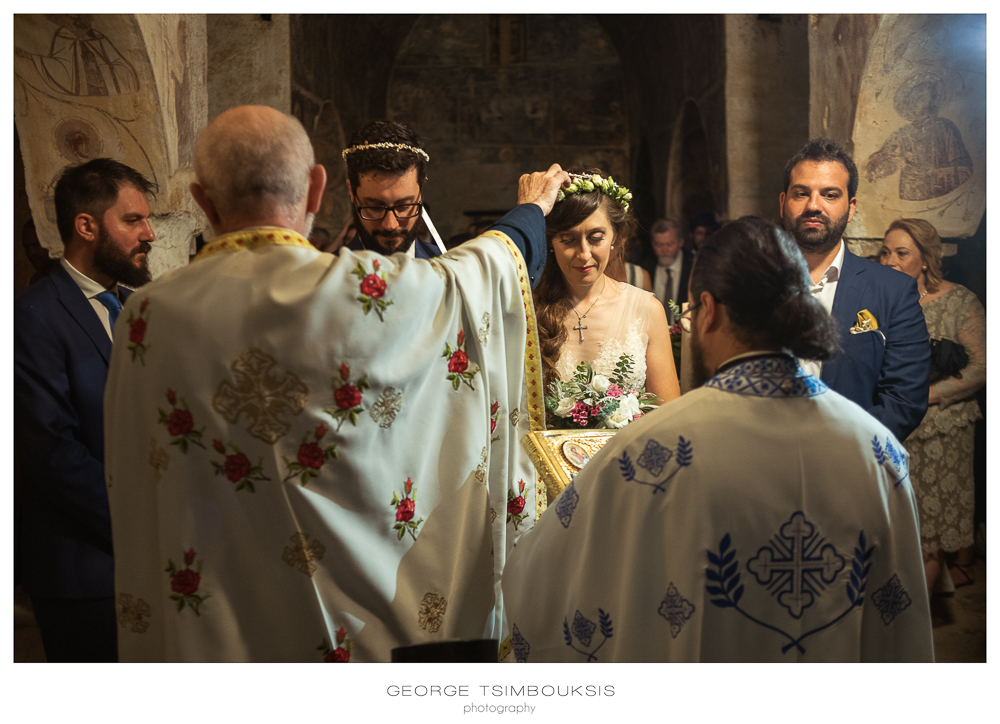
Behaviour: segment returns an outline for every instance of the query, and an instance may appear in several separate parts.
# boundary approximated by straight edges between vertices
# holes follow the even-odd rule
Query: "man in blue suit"
[[[404,124],[386,120],[376,120],[368,123],[353,135],[350,146],[343,151],[348,171],[347,187],[352,201],[358,233],[346,246],[353,251],[370,250],[389,255],[402,251],[412,257],[426,259],[438,256],[441,252],[436,245],[417,239],[422,208],[422,187],[426,177],[425,166],[429,158],[416,134]]]
[[[785,191],[780,194],[780,210],[784,228],[792,234],[806,259],[812,282],[811,292],[833,316],[840,330],[842,353],[830,362],[801,361],[806,371],[821,377],[828,386],[866,409],[902,441],[919,425],[928,407],[929,339],[914,278],[850,253],[841,237],[856,209],[858,174],[853,160],[838,144],[828,139],[813,139],[788,161],[785,168]]]
[[[139,286],[150,280],[146,258],[153,240],[147,196],[154,187],[140,173],[114,160],[101,158],[64,170],[55,187],[57,226],[66,251],[63,258],[16,300],[14,313],[15,433],[17,539],[14,545],[21,582],[31,599],[48,661],[117,661],[111,525],[104,471],[103,399],[115,321],[130,290],[123,285]]]

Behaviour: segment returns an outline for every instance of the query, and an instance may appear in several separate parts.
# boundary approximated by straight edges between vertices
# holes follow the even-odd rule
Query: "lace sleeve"
[[[985,311],[976,297],[969,292],[970,299],[966,307],[966,314],[957,333],[957,341],[964,346],[969,358],[969,363],[961,372],[961,376],[945,378],[934,383],[931,387],[940,399],[941,408],[946,407],[956,402],[972,397],[986,383],[986,320]]]

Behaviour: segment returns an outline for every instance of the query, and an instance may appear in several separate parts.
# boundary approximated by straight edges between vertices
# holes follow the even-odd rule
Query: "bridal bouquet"
[[[629,379],[633,364],[632,356],[625,354],[619,360],[610,378],[595,374],[590,363],[585,361],[578,365],[572,378],[568,381],[556,380],[549,385],[549,394],[545,398],[547,428],[552,429],[584,429],[621,428],[654,408],[661,400],[653,394],[645,391],[627,388],[624,381]]]

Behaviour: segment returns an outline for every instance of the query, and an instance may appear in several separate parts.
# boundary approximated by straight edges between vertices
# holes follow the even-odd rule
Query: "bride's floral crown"
[[[572,182],[569,187],[560,189],[556,202],[564,200],[567,196],[592,192],[599,188],[605,195],[621,203],[626,213],[629,208],[629,202],[632,198],[632,194],[627,188],[620,186],[609,176],[605,178],[597,174],[570,174]]]
[[[424,150],[402,143],[393,143],[389,142],[371,143],[365,143],[353,146],[342,151],[342,156],[345,160],[347,155],[354,152],[378,149],[395,149],[398,151],[404,150],[409,151],[423,157],[424,161],[429,163],[429,156]]]

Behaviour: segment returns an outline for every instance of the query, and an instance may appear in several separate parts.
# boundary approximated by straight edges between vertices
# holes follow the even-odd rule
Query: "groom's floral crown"
[[[346,160],[347,155],[353,152],[380,149],[392,149],[409,151],[423,157],[425,162],[429,162],[429,156],[424,150],[402,143],[393,143],[389,142],[371,143],[367,142],[353,146],[342,151],[342,157]]]
[[[620,186],[609,176],[605,178],[597,174],[570,174],[572,182],[569,187],[560,189],[556,202],[564,200],[567,196],[592,192],[599,188],[605,195],[621,203],[626,213],[629,208],[629,202],[632,198],[632,194],[627,188]]]

